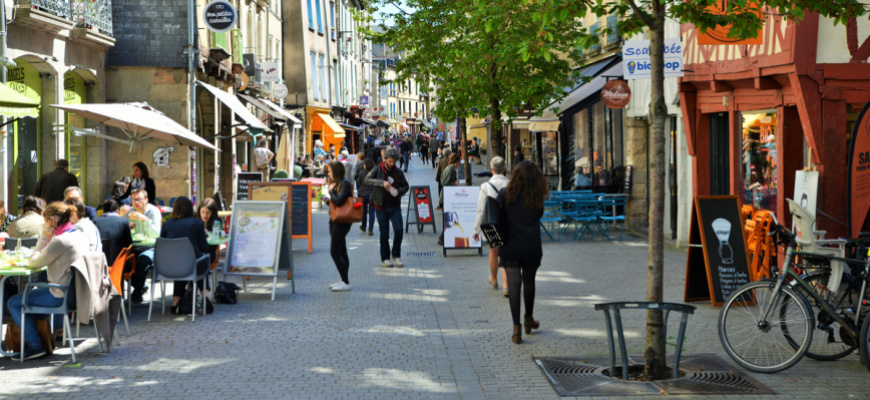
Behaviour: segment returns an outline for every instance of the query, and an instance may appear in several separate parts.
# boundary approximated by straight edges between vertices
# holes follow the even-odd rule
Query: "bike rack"
[[[615,371],[616,358],[611,317],[610,312],[614,312],[623,368],[623,379],[628,381],[628,359],[623,330],[620,309],[660,309],[664,311],[663,322],[663,336],[667,339],[667,323],[670,311],[682,313],[674,358],[674,378],[679,378],[679,367],[684,335],[689,314],[693,314],[696,307],[684,304],[659,302],[612,302],[593,305],[596,311],[604,311],[605,313],[610,354],[610,365],[611,377]]]

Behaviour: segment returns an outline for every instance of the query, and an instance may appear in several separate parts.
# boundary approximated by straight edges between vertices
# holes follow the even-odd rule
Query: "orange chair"
[[[113,285],[119,293],[123,294],[124,268],[127,262],[135,259],[135,255],[131,251],[132,245],[121,250],[118,256],[109,269],[109,274]],[[125,309],[122,303],[121,312],[125,326],[128,333],[128,337],[130,336],[130,332]]]
[[[136,269],[135,254],[131,250],[127,252],[130,257],[126,260],[130,263],[130,267],[129,271],[123,273],[122,278],[122,283],[126,283],[125,287],[128,292],[130,291],[130,281]],[[131,297],[130,293],[125,293],[124,289],[119,291],[122,295],[122,299],[126,297],[127,301],[128,313],[132,312],[132,304]],[[132,245],[127,248],[127,249],[131,249]]]

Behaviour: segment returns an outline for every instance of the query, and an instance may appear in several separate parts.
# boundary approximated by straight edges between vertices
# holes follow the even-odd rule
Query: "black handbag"
[[[236,304],[238,300],[237,298],[238,292],[241,288],[237,285],[233,283],[221,281],[219,282],[215,291],[215,300],[217,303],[228,304]]]
[[[484,208],[480,228],[483,235],[491,248],[499,248],[503,246],[506,238],[503,226],[503,219],[502,210],[499,199],[487,196],[486,201],[484,204]],[[489,183],[494,190],[495,186]]]

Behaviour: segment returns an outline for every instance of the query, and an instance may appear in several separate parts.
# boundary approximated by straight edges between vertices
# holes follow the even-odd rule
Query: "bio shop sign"
[[[632,40],[624,42],[623,51],[623,55],[624,79],[649,79],[651,75],[650,50],[650,40]],[[664,54],[664,77],[679,77],[683,76],[683,45],[680,38],[673,38],[671,39],[665,39]]]
[[[216,32],[226,32],[233,28],[237,19],[237,13],[232,4],[224,0],[217,0],[209,3],[205,6],[203,13],[203,19],[207,28],[211,31]]]

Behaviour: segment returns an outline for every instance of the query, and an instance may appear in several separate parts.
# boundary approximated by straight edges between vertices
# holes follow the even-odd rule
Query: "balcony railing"
[[[95,28],[105,35],[113,36],[112,15],[112,11],[111,0],[15,0],[16,6],[30,8],[49,13],[62,18],[67,19],[75,23],[77,27],[90,29]]]

